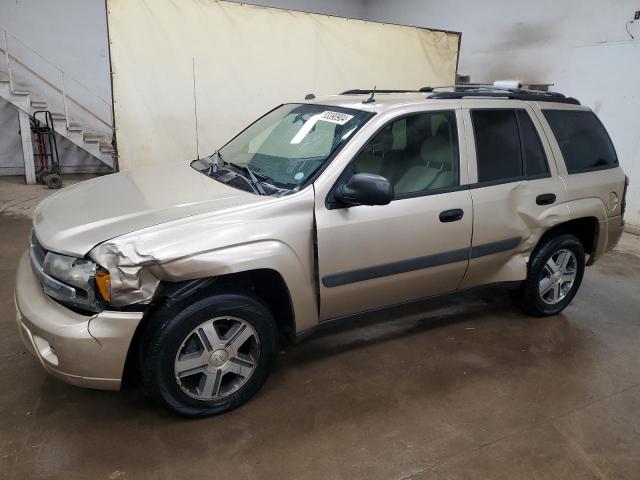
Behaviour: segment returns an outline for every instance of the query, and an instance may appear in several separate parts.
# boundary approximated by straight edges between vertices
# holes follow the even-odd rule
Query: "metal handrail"
[[[36,51],[22,40],[11,33],[4,27],[0,25],[2,30],[4,45],[4,49],[0,48],[4,53],[9,78],[9,82],[11,91],[15,91],[14,84],[13,73],[11,67],[12,61],[20,65],[56,91],[61,94],[62,98],[65,120],[68,129],[70,126],[70,119],[68,109],[68,100],[111,129],[113,129],[112,120],[109,122],[90,110],[75,99],[67,95],[66,90],[66,79],[70,79],[83,88],[88,93],[102,102],[110,109],[111,104],[100,96],[93,92],[84,84],[72,76],[65,74],[64,70],[60,67]],[[16,40],[22,45],[41,59],[59,72],[61,77],[61,88],[54,85],[17,58],[9,49],[8,36]]]

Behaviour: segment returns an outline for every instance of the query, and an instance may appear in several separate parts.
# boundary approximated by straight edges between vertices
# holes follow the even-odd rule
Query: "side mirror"
[[[385,205],[390,203],[394,196],[394,189],[390,182],[384,177],[378,175],[365,173],[356,173],[346,183],[337,187],[334,194],[336,199],[341,203],[349,206],[364,205]]]

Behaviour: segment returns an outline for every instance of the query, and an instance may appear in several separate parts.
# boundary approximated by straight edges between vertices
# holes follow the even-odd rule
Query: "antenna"
[[[196,86],[195,63],[195,58],[192,57],[192,65],[193,87],[194,108],[195,126],[195,131],[196,149],[197,159],[199,159],[199,153],[198,130],[198,126],[197,107]]]
[[[375,98],[374,97],[376,90],[377,86],[374,86],[373,91],[372,89],[370,97],[362,101],[363,104],[367,104],[375,102]]]

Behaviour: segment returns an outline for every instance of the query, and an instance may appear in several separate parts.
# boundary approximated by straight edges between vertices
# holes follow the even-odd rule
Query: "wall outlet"
[[[634,20],[640,20],[640,10],[638,11],[636,11],[634,15]]]

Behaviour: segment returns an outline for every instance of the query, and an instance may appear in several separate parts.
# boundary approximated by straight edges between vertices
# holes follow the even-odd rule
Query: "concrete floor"
[[[144,479],[148,478],[387,479],[564,479],[640,478],[640,237],[625,235],[620,247],[588,270],[580,293],[563,315],[542,319],[527,318],[512,307],[505,292],[494,288],[431,301],[421,306],[378,315],[328,331],[282,354],[273,374],[261,392],[248,405],[226,415],[195,421],[182,420],[147,402],[135,385],[119,393],[82,390],[48,377],[20,343],[14,319],[13,284],[17,258],[25,247],[31,222],[26,217],[0,215],[0,479]]]
[[[55,191],[50,189],[44,185],[25,185],[25,181],[24,176],[0,176],[0,215],[12,215],[31,216],[35,208],[40,201]],[[71,185],[98,176],[94,174],[65,174],[63,177],[63,187]]]

